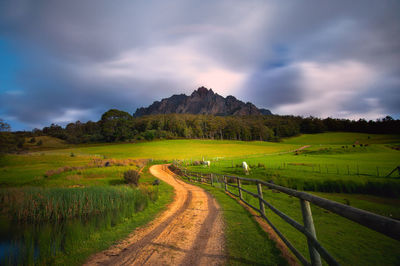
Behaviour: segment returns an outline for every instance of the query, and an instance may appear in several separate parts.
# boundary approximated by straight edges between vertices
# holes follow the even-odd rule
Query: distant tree
[[[0,119],[0,154],[3,153],[7,153],[16,151],[23,148],[23,145],[25,141],[25,138],[23,134],[12,133],[11,130],[11,126],[2,119]]]
[[[9,124],[5,122],[4,121],[4,120],[0,118],[0,132],[7,132],[11,131],[11,128]]]
[[[133,117],[129,113],[115,109],[111,109],[102,115],[101,122],[101,131],[106,141],[110,142],[115,141],[123,141],[129,139],[133,137],[132,132],[132,125],[133,125],[132,121]]]

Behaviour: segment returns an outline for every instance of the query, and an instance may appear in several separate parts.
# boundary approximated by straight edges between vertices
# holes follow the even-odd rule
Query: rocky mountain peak
[[[256,106],[249,102],[245,103],[237,99],[233,96],[229,96],[225,98],[213,92],[214,91],[203,86],[196,90],[189,96],[184,94],[174,95],[168,98],[162,99],[162,101],[156,101],[147,108],[142,107],[137,109],[134,115],[139,116],[157,114],[182,113],[199,114],[224,115],[222,116],[231,115],[254,115],[271,114],[270,110],[258,109]]]
[[[207,88],[203,86],[201,87],[200,87],[191,94],[191,96],[196,96],[205,97],[209,95],[214,95],[214,91],[213,93],[212,89],[207,89]]]

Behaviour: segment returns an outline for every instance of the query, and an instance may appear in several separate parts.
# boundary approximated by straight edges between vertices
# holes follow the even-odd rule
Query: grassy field
[[[318,145],[322,144],[329,145],[351,145],[357,142],[364,144],[379,144],[396,143],[400,143],[400,135],[376,134],[357,133],[345,132],[337,132],[333,133],[329,132],[328,133],[310,134],[304,134],[300,136],[291,138],[284,139],[282,143],[291,144],[297,144]]]
[[[327,133],[319,135],[305,135],[283,141],[301,146],[308,145],[312,146],[301,152],[255,156],[248,156],[228,158],[213,161],[210,168],[202,166],[188,166],[193,170],[203,172],[213,172],[245,176],[240,162],[246,161],[253,167],[248,177],[269,180],[299,189],[306,189],[319,191],[329,190],[329,185],[333,191],[339,186],[338,190],[353,193],[359,191],[363,184],[370,184],[372,190],[380,190],[380,196],[361,194],[312,192],[316,195],[396,219],[400,219],[400,201],[398,195],[399,174],[397,172],[390,178],[385,178],[382,172],[387,173],[399,164],[400,152],[391,148],[392,145],[399,143],[399,138],[395,136],[357,134],[351,133]],[[325,247],[344,265],[400,265],[400,243],[334,214],[317,207],[313,206],[312,210],[318,238]],[[301,223],[302,219],[298,200],[281,193],[276,193],[270,190],[265,190],[264,196],[271,204]],[[308,251],[305,237],[290,226],[279,217],[270,211],[267,215],[271,220],[304,255],[308,258]],[[244,198],[257,206],[257,201],[247,194]],[[251,191],[256,192],[256,187],[245,187]],[[190,165],[189,160],[182,163]],[[392,198],[385,197],[387,192]],[[388,185],[380,188],[379,184]],[[377,166],[381,172],[377,174]],[[358,145],[352,146],[358,140]],[[391,190],[395,187],[395,193]]]
[[[391,148],[400,143],[400,136],[350,133],[323,133],[290,138],[278,143],[204,140],[172,140],[119,144],[72,145],[48,137],[41,137],[43,145],[29,144],[32,151],[26,154],[0,156],[0,188],[7,189],[35,190],[80,189],[107,190],[117,188],[123,184],[123,174],[127,169],[140,169],[132,160],[142,158],[171,161],[177,159],[196,171],[207,172],[214,172],[244,176],[241,164],[244,160],[250,165],[251,171],[247,177],[274,181],[275,183],[302,190],[308,190],[321,196],[347,204],[394,218],[400,219],[399,206],[400,177],[396,171],[389,179],[385,177],[392,169],[400,164],[400,152]],[[387,252],[384,263],[393,265],[399,263],[398,244],[369,230],[357,229],[354,224],[317,208],[313,208],[318,237],[344,264],[360,264],[358,260],[359,254],[366,257],[364,264],[379,264],[383,252]],[[108,233],[103,229],[93,229],[80,225],[68,226],[70,232],[91,231],[85,238],[82,245],[75,243],[70,239],[71,253],[76,254],[76,260],[58,253],[57,260],[75,264],[82,262],[87,255],[108,245],[122,236],[139,224],[149,221],[171,198],[171,188],[165,184],[160,187],[160,200],[149,202],[155,206],[155,211],[146,210],[137,213],[138,220],[122,222]],[[243,219],[237,223],[227,224],[230,239],[242,239],[241,227],[251,224],[243,217],[235,217],[234,212],[241,213],[238,208],[232,211],[236,203],[217,191],[210,191],[225,209],[225,216],[231,219]],[[266,191],[266,196],[275,204],[294,218],[299,219],[298,202],[292,198],[285,199],[281,194]],[[235,244],[236,240],[228,244],[228,251],[233,258],[240,258],[239,253],[245,251],[241,258],[248,259],[253,256],[257,258],[253,262],[261,263],[265,259],[255,247],[246,249],[243,245],[253,247],[246,242]],[[276,217],[275,221],[299,249],[306,251],[306,247],[300,236]],[[210,168],[191,165],[195,160],[212,160]],[[261,243],[266,236],[254,229],[254,243]],[[154,180],[147,172],[141,180],[144,188]],[[103,164],[108,161],[113,162],[109,167],[98,167],[99,159]],[[108,229],[113,221],[103,223]],[[236,264],[241,262],[232,258],[231,264]],[[304,150],[296,152],[294,150],[306,146]],[[369,195],[375,193],[381,196]],[[280,263],[278,257],[275,262]]]
[[[372,135],[349,133],[325,133],[320,135],[305,135],[283,141],[286,143],[295,143],[300,146],[311,145],[310,147],[298,152],[276,154],[247,156],[228,158],[212,161],[210,168],[199,166],[191,166],[189,161],[183,162],[193,170],[203,172],[213,172],[244,176],[244,172],[241,166],[242,162],[246,161],[251,169],[248,177],[271,181],[281,185],[296,189],[312,191],[329,192],[364,193],[395,197],[400,196],[400,178],[398,170],[389,177],[385,177],[395,168],[400,165],[400,152],[390,147],[400,141],[400,139],[390,135]],[[353,146],[345,143],[354,143],[358,140],[359,144]],[[312,141],[313,136],[317,139]]]
[[[217,141],[206,140],[170,140],[164,141],[145,142],[134,144],[108,144],[88,146],[82,146],[78,145],[73,148],[67,148],[36,151],[27,154],[15,155],[8,155],[0,157],[0,184],[2,187],[9,186],[24,186],[28,185],[41,186],[48,186],[52,184],[57,186],[72,185],[79,182],[72,181],[67,179],[79,179],[79,177],[70,175],[66,175],[49,178],[44,177],[46,171],[65,166],[83,166],[88,164],[92,160],[100,158],[134,159],[143,158],[158,160],[188,159],[199,160],[203,158],[209,158],[239,156],[244,156],[250,154],[268,154],[292,150],[298,148],[300,145],[268,143],[264,142]],[[92,170],[99,173],[92,173],[92,179],[87,179],[81,178],[80,184],[85,185],[92,185],[98,183],[107,182],[101,179],[102,174],[100,170]],[[57,141],[47,137],[47,140],[53,143],[57,143]],[[112,176],[117,177],[120,173],[117,171]],[[112,182],[110,178],[106,180]]]
[[[253,141],[255,142],[232,141],[210,140],[165,140],[163,141],[158,141],[127,144],[103,145],[68,148],[66,149],[49,151],[47,154],[68,154],[73,153],[84,156],[101,155],[113,158],[141,158],[164,159],[168,160],[177,159],[194,159],[198,160],[204,158],[226,157],[262,154],[267,154],[293,150],[301,146],[294,144],[276,143]]]

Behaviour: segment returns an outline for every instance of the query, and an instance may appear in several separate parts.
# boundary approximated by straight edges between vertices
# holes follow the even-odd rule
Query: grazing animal
[[[203,164],[208,167],[210,167],[211,163],[210,161],[203,161]]]
[[[249,170],[249,167],[247,163],[246,162],[242,162],[242,167],[246,174],[248,174]]]

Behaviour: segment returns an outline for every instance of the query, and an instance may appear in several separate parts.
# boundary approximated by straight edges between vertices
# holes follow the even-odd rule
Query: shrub
[[[37,140],[33,137],[32,137],[29,142],[30,143],[35,143],[36,141]]]
[[[41,140],[39,140],[36,145],[39,146],[41,146],[43,143],[43,141]]]
[[[193,161],[193,165],[196,166],[201,165],[201,162],[199,161]]]
[[[146,130],[144,134],[144,138],[149,141],[153,140],[155,137],[155,131],[153,130]]]
[[[140,173],[138,171],[134,170],[129,170],[125,172],[124,173],[124,179],[126,183],[131,184],[135,184],[133,185],[138,186],[140,175]]]

